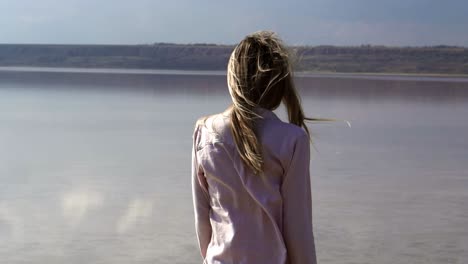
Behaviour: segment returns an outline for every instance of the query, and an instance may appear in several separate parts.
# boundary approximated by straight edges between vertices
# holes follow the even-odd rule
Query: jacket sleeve
[[[281,189],[283,200],[283,235],[287,251],[288,259],[288,264],[317,264],[312,221],[312,208],[311,185],[309,169],[310,163],[310,146],[309,137],[305,133],[296,140],[291,161],[282,184]]]
[[[192,158],[192,171],[191,180],[193,201],[195,221],[195,226],[200,252],[203,258],[205,258],[208,245],[210,243],[212,231],[211,227],[209,214],[210,210],[209,196],[207,183],[201,166],[200,165],[197,160],[197,144],[199,135],[199,130],[198,125],[195,130],[193,135]]]

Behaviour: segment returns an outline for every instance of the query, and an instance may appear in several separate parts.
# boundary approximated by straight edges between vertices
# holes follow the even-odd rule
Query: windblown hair
[[[239,154],[244,163],[252,169],[255,174],[260,174],[263,170],[263,161],[262,148],[256,133],[256,120],[261,117],[255,112],[255,108],[260,107],[270,110],[274,110],[283,102],[287,110],[289,122],[303,128],[310,137],[310,133],[304,121],[314,119],[305,117],[293,80],[289,53],[279,37],[274,32],[266,31],[259,31],[245,37],[235,48],[230,57],[227,72],[227,80],[230,94],[233,102],[230,114],[231,130]]]

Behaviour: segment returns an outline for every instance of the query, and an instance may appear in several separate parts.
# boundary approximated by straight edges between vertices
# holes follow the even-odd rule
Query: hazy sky
[[[348,45],[370,44],[397,45],[437,45],[442,44],[468,46],[468,0],[282,0],[238,0],[232,1],[212,0],[65,0],[0,0],[0,43],[21,43],[138,44],[160,42],[191,43],[208,43],[235,44],[245,35],[256,30],[267,29],[277,31],[287,43],[317,45],[321,44]]]

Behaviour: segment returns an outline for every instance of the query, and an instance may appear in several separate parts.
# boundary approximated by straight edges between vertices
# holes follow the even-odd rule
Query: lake
[[[2,263],[202,263],[195,238],[190,180],[191,137],[195,121],[200,116],[223,111],[230,103],[224,74],[215,72],[76,70],[9,69],[0,69],[0,258]],[[468,263],[468,79],[460,78],[337,74],[298,74],[296,80],[306,114],[312,117],[327,117],[343,119],[351,123],[350,127],[344,122],[313,123],[309,124],[313,137],[311,171],[314,229],[319,263],[402,263]],[[282,108],[276,111],[284,121],[285,115]]]

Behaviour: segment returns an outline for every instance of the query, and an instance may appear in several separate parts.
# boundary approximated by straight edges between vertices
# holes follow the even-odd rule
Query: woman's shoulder
[[[224,125],[226,125],[227,120],[230,116],[225,112],[220,112],[222,113],[218,113],[200,117],[195,123],[195,129],[200,128],[214,129],[218,129]]]
[[[230,142],[230,131],[229,116],[227,112],[223,112],[200,117],[195,123],[194,136],[199,135],[201,141],[205,142],[205,143],[209,142],[213,143],[214,141],[219,142]]]
[[[291,139],[295,140],[304,137],[308,137],[308,135],[304,128],[292,123],[286,122],[278,118],[271,119],[267,119],[266,122],[262,122],[263,126],[263,134],[267,134],[274,137],[278,139]]]

